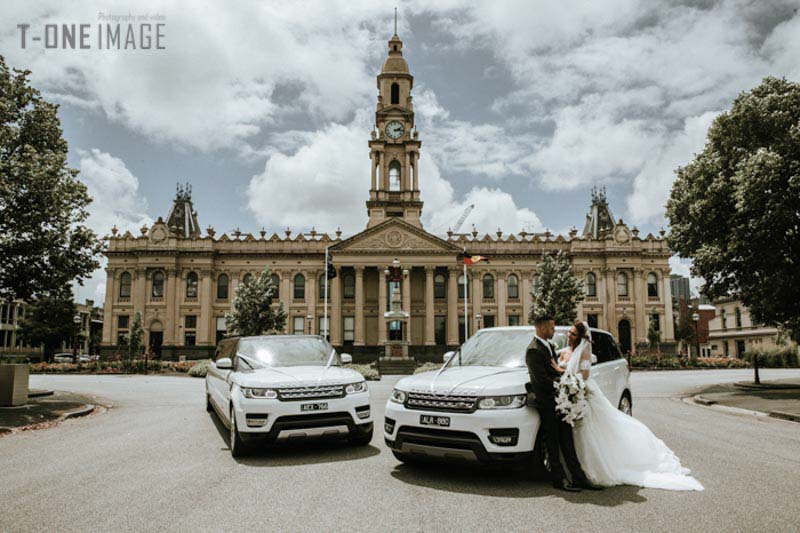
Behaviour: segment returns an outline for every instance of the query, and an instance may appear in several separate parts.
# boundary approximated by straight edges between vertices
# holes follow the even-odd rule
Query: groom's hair
[[[542,313],[535,316],[534,319],[534,325],[536,326],[543,325],[551,321],[554,321],[554,315],[547,313]]]

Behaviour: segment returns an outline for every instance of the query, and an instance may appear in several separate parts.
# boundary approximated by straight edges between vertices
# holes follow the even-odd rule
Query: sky
[[[32,70],[31,82],[60,107],[59,114],[70,149],[69,160],[92,195],[89,224],[101,236],[113,227],[134,232],[168,213],[178,182],[191,184],[201,228],[214,227],[218,235],[239,228],[246,233],[315,230],[331,233],[340,227],[346,237],[364,229],[370,176],[367,140],[375,118],[376,82],[393,30],[394,6],[398,7],[398,29],[414,81],[413,95],[421,148],[420,181],[425,229],[443,234],[470,204],[476,205],[463,227],[484,232],[552,231],[559,234],[583,225],[592,187],[606,187],[613,214],[646,234],[668,226],[664,208],[677,167],[688,164],[703,147],[708,126],[742,92],[753,88],[767,75],[800,81],[800,0],[666,2],[618,0],[560,2],[523,0],[473,1],[458,0],[389,2],[371,0],[274,2],[170,1],[4,1],[0,7],[0,52],[10,66]],[[134,28],[136,49],[97,49],[98,24]],[[62,24],[89,24],[88,50],[64,47]],[[104,300],[104,274],[101,268],[78,291],[78,299]],[[58,47],[45,48],[46,24],[56,24]],[[690,262],[673,257],[673,271],[688,276]],[[142,49],[142,24],[150,24],[150,49]],[[19,24],[28,24],[24,49]],[[161,49],[155,49],[156,23],[159,27]]]

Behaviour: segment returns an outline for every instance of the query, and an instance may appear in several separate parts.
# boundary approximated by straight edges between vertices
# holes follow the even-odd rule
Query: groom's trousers
[[[556,412],[554,400],[544,402],[536,404],[541,420],[542,428],[545,432],[544,443],[548,453],[552,480],[556,481],[567,478],[560,460],[559,450],[571,474],[572,483],[580,483],[586,481],[586,476],[582,469],[574,447],[572,427],[561,419]]]

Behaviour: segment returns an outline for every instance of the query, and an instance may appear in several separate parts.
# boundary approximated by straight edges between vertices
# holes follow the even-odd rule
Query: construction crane
[[[458,232],[465,221],[476,205],[470,204],[464,211],[454,226],[451,230],[454,234]]]

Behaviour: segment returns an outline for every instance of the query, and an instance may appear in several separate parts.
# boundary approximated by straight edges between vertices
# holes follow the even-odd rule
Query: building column
[[[316,313],[316,306],[318,299],[316,294],[318,285],[318,273],[315,271],[310,271],[305,273],[306,279],[306,288],[305,292],[307,308],[306,321],[308,321],[308,316],[311,316],[310,324],[306,324],[306,330],[312,334],[317,334]]]
[[[356,266],[355,269],[355,317],[354,346],[364,346],[364,299],[365,299],[363,278],[364,274],[364,266]]]
[[[388,179],[384,170],[384,154],[381,150],[378,154],[378,188],[381,190],[388,190]]]
[[[435,327],[434,294],[434,283],[435,267],[431,266],[425,266],[425,273],[425,345],[431,346],[435,345]]]
[[[212,299],[211,288],[212,272],[209,270],[200,270],[201,277],[199,290],[200,306],[200,312],[198,328],[198,344],[204,344],[213,345],[215,340],[215,327],[213,328],[214,332],[213,334],[211,325],[212,317],[211,309]]]
[[[134,272],[135,278],[134,283],[133,304],[134,314],[137,310],[139,312],[144,320],[144,312],[146,293],[146,269],[142,268],[136,268]]]
[[[385,345],[387,340],[387,326],[384,314],[387,309],[387,282],[384,268],[378,267],[379,280],[378,284],[378,341],[381,346]]]
[[[506,307],[507,297],[506,279],[503,272],[497,272],[496,282],[497,323],[498,326],[508,326]],[[523,287],[523,294],[520,295],[524,303],[528,299],[524,293],[524,283],[525,277],[521,279]],[[524,323],[523,318],[520,323]]]
[[[450,346],[455,346],[459,344],[458,325],[459,327],[458,316],[458,279],[461,269],[457,267],[449,267],[448,272],[447,310],[447,344]]]
[[[165,335],[164,343],[168,345],[176,345],[182,342],[177,333],[178,329],[179,296],[177,288],[178,286],[177,280],[180,273],[177,268],[168,268],[164,298],[165,305],[166,305]]]
[[[412,268],[405,268],[409,275],[403,277],[401,284],[402,298],[402,308],[409,318],[406,322],[406,330],[405,335],[408,342],[411,343],[412,340],[411,335],[411,289],[411,276]]]
[[[481,287],[483,272],[470,273],[468,268],[468,275],[472,274],[472,317],[470,317],[472,324],[470,329],[470,333],[473,334],[478,330],[478,322],[476,318],[476,315],[481,312],[482,302],[482,292]]]
[[[412,157],[413,175],[413,191],[419,191],[418,180],[418,153],[414,152]]]
[[[112,345],[113,314],[112,311],[115,286],[115,269],[109,268],[105,269],[107,275],[105,299],[103,312],[104,316],[102,339],[102,344],[107,345]]]
[[[376,175],[376,167],[377,169],[376,160],[376,152],[370,152],[371,170],[371,190],[377,190]]]
[[[635,335],[633,340],[634,344],[643,343],[647,343],[647,322],[646,305],[648,301],[644,285],[644,270],[637,267],[634,271],[634,293],[632,301],[634,305]]]
[[[288,322],[291,319],[290,314],[293,297],[292,290],[292,272],[288,270],[280,272],[280,281],[279,298],[287,315],[286,331],[291,332],[291,327]]]
[[[603,277],[604,292],[605,296],[603,306],[606,326],[605,329],[616,336],[618,330],[617,326],[616,295],[614,279],[614,271],[610,268],[606,268],[601,271],[605,274]]]
[[[662,271],[663,283],[662,299],[664,303],[665,315],[665,322],[663,330],[663,342],[674,342],[675,337],[674,330],[674,320],[672,302],[671,286],[669,274],[669,271]]]
[[[406,151],[405,156],[405,162],[403,176],[402,190],[406,190],[411,189],[412,185],[411,168],[411,162],[410,153]]]
[[[329,307],[330,341],[333,346],[342,346],[343,342],[342,311],[341,310],[342,301],[341,286],[341,275],[337,275],[336,277],[329,281]],[[340,268],[339,273],[342,273]]]

